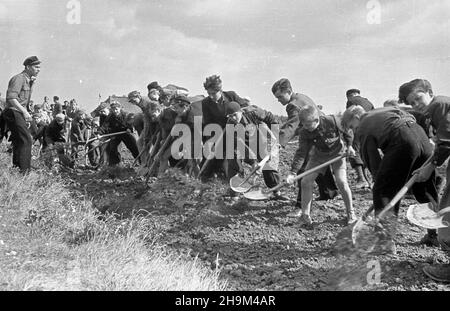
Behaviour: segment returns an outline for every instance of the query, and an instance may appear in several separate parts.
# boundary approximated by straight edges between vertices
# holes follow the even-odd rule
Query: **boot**
[[[355,170],[357,174],[357,182],[355,186],[355,189],[367,189],[371,187],[365,178],[363,171],[363,166],[361,165],[357,165],[355,168]]]
[[[353,209],[347,212],[347,225],[353,224],[353,223],[357,221],[357,218],[353,210]]]
[[[450,264],[445,264],[447,265],[430,265],[423,268],[423,272],[429,277],[435,281],[445,283],[450,283]]]
[[[440,244],[439,243],[437,238],[437,234],[436,230],[428,230],[427,234],[420,240],[419,244],[421,244],[425,245],[429,247],[439,247]]]
[[[271,200],[282,201],[290,201],[290,199],[286,196],[285,196],[280,192],[282,191],[276,191],[271,199]]]

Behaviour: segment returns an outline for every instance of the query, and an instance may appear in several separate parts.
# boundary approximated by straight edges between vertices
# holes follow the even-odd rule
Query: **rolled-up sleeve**
[[[279,136],[279,142],[281,146],[286,146],[291,139],[295,136],[296,131],[300,124],[299,113],[299,112],[298,108],[291,104],[289,104],[286,109],[286,110],[288,114],[288,119],[286,123],[282,125]]]
[[[6,95],[6,99],[9,103],[9,101],[15,99],[19,101],[20,102],[21,101],[20,96],[24,83],[24,79],[22,75],[17,75],[13,77],[12,77],[10,81],[9,82],[7,91]]]

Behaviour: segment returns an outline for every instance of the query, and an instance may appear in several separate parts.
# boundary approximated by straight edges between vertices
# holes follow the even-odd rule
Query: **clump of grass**
[[[112,215],[100,218],[90,201],[82,197],[76,197],[69,188],[68,181],[48,170],[35,170],[24,176],[10,166],[8,157],[2,156],[0,160],[0,290],[225,290],[228,284],[219,280],[219,271],[213,271],[201,265],[198,261],[174,255],[172,252],[156,243],[151,220],[142,216],[125,219],[118,219]]]
[[[227,284],[219,279],[219,271],[211,271],[196,260],[187,259],[176,255],[155,244],[150,246],[145,245],[144,241],[133,234],[112,240],[95,239],[89,243],[84,244],[80,247],[78,260],[79,268],[79,283],[88,290],[139,290],[162,291],[171,290],[210,291],[226,290]]]

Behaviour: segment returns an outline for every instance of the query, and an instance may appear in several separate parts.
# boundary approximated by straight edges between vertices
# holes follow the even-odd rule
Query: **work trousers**
[[[108,157],[109,165],[111,166],[119,164],[121,160],[121,158],[118,147],[122,141],[128,149],[129,149],[135,159],[139,155],[139,151],[137,145],[136,138],[130,133],[126,133],[117,136],[112,139],[108,144]]]
[[[6,109],[3,113],[3,117],[9,130],[11,131],[11,139],[13,151],[13,166],[18,167],[21,172],[26,172],[31,168],[32,146],[33,141],[28,127],[23,114],[18,111],[11,109]]]
[[[373,194],[373,199],[375,214],[379,214],[401,189],[411,177],[413,172],[422,166],[433,153],[433,148],[428,138],[422,128],[417,124],[413,122],[408,122],[391,133],[387,146],[383,148],[384,157],[380,161],[379,165],[368,165],[372,167],[371,172],[374,177]],[[413,184],[412,192],[419,203],[427,203],[429,200],[426,194],[427,192],[433,199],[437,200],[437,191],[435,181],[435,173],[426,182]],[[367,153],[376,150],[376,146],[370,146],[371,142],[368,142],[363,151],[363,158],[371,158]],[[399,201],[394,208],[395,214],[398,215],[400,203]],[[378,167],[377,171],[372,171],[374,167]]]

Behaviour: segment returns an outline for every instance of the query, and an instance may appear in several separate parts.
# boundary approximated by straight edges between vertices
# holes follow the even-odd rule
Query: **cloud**
[[[243,96],[250,96],[254,103],[278,113],[283,113],[284,108],[277,104],[270,91],[273,82],[282,77],[290,78],[296,90],[305,93],[324,106],[327,112],[340,111],[345,103],[345,89],[358,86],[376,105],[395,95],[400,84],[416,76],[426,76],[444,92],[450,89],[445,83],[449,59],[450,2],[415,0],[416,7],[412,6],[410,0],[382,1],[381,25],[369,25],[366,19],[368,10],[364,1],[337,0],[309,1],[287,0],[282,1],[188,0],[141,1],[107,0],[82,1],[82,25],[68,25],[65,19],[67,12],[64,1],[50,0],[34,0],[34,11],[23,1],[1,2],[7,10],[24,11],[25,19],[0,21],[0,36],[7,45],[0,47],[2,66],[0,83],[5,90],[9,77],[20,69],[20,64],[26,56],[36,54],[45,60],[35,93],[36,98],[59,93],[60,97],[77,98],[82,104],[95,105],[99,94],[124,94],[133,89],[144,91],[148,82],[156,80],[162,84],[174,83],[189,88],[193,94],[204,93],[202,83],[207,75],[221,74],[226,90],[234,90]],[[0,15],[6,11],[0,7]],[[28,43],[25,49],[22,42]]]

